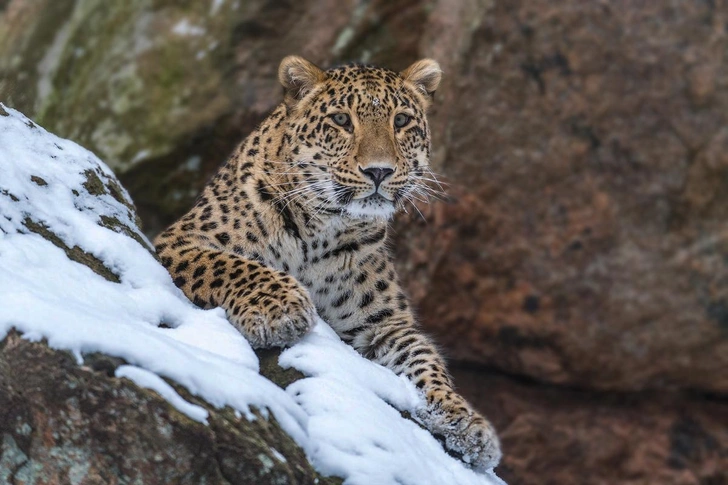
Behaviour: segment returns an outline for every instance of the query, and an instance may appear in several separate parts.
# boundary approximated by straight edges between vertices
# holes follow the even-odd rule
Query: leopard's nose
[[[389,167],[378,167],[369,167],[365,168],[359,167],[359,171],[374,182],[376,188],[380,187],[379,186],[385,179],[393,174],[395,170]]]

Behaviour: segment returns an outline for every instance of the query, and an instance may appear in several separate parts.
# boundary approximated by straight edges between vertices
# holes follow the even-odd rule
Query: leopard
[[[324,70],[300,56],[287,56],[279,64],[278,79],[283,88],[283,100],[238,146],[206,185],[191,210],[154,239],[156,251],[177,287],[194,303],[203,308],[223,307],[229,320],[255,348],[288,347],[304,337],[321,317],[341,338],[363,356],[408,379],[423,398],[415,419],[443,444],[446,451],[480,474],[498,465],[503,453],[494,426],[455,390],[443,356],[430,337],[422,331],[396,273],[388,239],[391,218],[425,190],[430,178],[431,136],[427,116],[443,73],[437,61],[423,58],[400,72],[365,64],[349,64]]]

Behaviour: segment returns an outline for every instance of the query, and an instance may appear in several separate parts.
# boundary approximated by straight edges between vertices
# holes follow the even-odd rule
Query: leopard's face
[[[298,175],[295,190],[308,194],[318,204],[356,218],[389,218],[407,199],[415,196],[425,180],[430,158],[430,134],[425,113],[433,90],[428,91],[407,78],[407,71],[400,74],[385,69],[366,66],[347,66],[317,73],[319,77],[312,87],[289,108],[288,120],[293,149],[290,154],[291,167]]]

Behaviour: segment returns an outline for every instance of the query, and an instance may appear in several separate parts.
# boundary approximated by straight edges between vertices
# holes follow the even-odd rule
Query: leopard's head
[[[303,58],[292,56],[284,58],[279,69],[279,78],[284,88],[288,144],[287,171],[295,174],[292,189],[314,201],[323,209],[335,210],[354,218],[389,218],[406,201],[426,194],[426,181],[429,177],[430,137],[426,113],[441,79],[441,71],[437,62],[427,59],[416,62],[400,73],[372,66],[350,65],[324,71]]]

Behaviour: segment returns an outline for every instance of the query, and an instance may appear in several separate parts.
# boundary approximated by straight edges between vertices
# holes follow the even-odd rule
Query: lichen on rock
[[[0,483],[66,483],[67,477],[104,483],[115,482],[157,484],[177,483],[194,485],[202,483],[219,484],[301,484],[316,483],[331,485],[342,483],[339,479],[322,477],[313,470],[301,448],[283,431],[273,417],[265,418],[255,410],[256,419],[251,421],[227,408],[217,408],[194,396],[180,386],[172,383],[185,399],[209,410],[209,426],[194,421],[170,406],[163,398],[131,381],[114,377],[114,369],[125,361],[101,354],[83,355],[83,366],[70,353],[49,348],[46,342],[30,342],[13,330],[0,343],[0,432],[2,444],[0,448]]]

